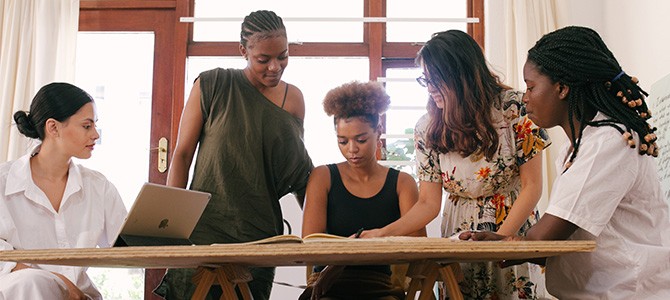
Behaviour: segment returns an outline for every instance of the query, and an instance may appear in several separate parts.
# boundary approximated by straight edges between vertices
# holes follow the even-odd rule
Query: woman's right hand
[[[484,241],[495,241],[510,238],[506,236],[500,235],[490,231],[465,231],[460,233],[458,237],[461,240]]]

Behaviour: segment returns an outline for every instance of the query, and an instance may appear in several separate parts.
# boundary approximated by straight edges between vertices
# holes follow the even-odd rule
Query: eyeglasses
[[[416,78],[417,82],[423,87],[427,87],[430,85],[432,85],[434,87],[436,86],[434,82],[430,79],[425,78],[424,76],[421,76]]]

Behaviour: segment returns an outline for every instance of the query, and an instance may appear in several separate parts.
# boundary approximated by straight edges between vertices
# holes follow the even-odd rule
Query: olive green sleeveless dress
[[[283,220],[279,199],[286,194],[305,188],[309,174],[313,166],[303,142],[303,122],[270,101],[252,86],[241,70],[219,68],[200,73],[201,102],[203,124],[192,182],[189,189],[208,192],[213,195],[190,239],[196,244],[229,243],[246,242],[265,238],[283,233]],[[169,299],[190,299],[195,287],[191,281],[194,269],[170,269],[155,292]],[[250,285],[254,299],[268,299],[274,276],[274,268],[256,268],[251,270],[254,278]],[[217,291],[211,291],[210,296],[216,297]]]

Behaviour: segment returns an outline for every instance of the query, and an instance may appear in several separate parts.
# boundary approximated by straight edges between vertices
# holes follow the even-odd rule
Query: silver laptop
[[[125,246],[189,245],[191,245],[189,238],[211,197],[209,193],[184,189],[149,183],[144,183],[114,243],[114,247]]]

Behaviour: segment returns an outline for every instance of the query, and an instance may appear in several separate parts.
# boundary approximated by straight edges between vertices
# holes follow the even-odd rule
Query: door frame
[[[189,7],[185,1],[167,0],[124,1],[80,0],[79,31],[107,32],[154,32],[154,50],[152,92],[151,124],[148,181],[153,183],[166,184],[167,172],[158,172],[158,142],[163,137],[168,138],[169,144],[167,152],[169,164],[176,140],[180,115],[183,109],[186,53],[186,47],[188,39],[188,24],[179,22],[179,16],[188,15]],[[165,271],[164,269],[145,269],[145,278],[144,299],[161,299],[152,293],[153,288],[159,283]]]

